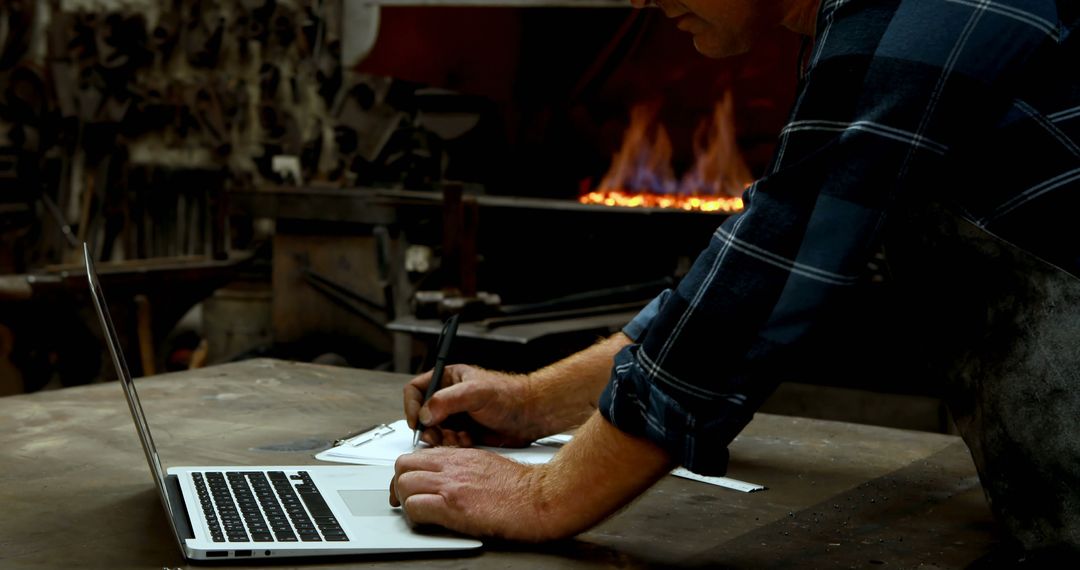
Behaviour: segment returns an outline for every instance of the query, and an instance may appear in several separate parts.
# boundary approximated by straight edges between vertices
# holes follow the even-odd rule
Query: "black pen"
[[[436,353],[436,358],[433,369],[432,376],[420,406],[426,405],[440,385],[444,371],[445,365],[450,348],[458,327],[459,315],[454,314],[445,324],[437,342]],[[414,449],[418,443],[420,435],[425,428],[418,417],[413,440]]]

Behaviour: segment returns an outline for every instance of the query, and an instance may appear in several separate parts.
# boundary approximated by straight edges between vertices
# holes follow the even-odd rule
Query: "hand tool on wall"
[[[355,314],[379,326],[385,326],[389,319],[387,317],[389,311],[387,307],[361,293],[309,268],[304,268],[303,273],[303,278],[310,286]]]

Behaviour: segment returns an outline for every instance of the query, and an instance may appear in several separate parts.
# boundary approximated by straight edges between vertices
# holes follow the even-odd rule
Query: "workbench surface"
[[[380,567],[390,564],[431,568],[561,568],[669,566],[778,567],[964,567],[986,554],[1002,537],[989,511],[967,449],[958,437],[840,423],[760,414],[732,445],[730,477],[766,485],[769,490],[749,494],[667,476],[634,504],[595,529],[572,540],[538,546],[487,544],[478,555],[332,558],[312,562],[309,566]],[[0,568],[173,568],[186,566],[172,539],[119,385],[109,383],[0,399]],[[176,465],[253,464],[316,464],[312,455],[346,432],[400,418],[403,375],[264,360],[254,360],[137,381],[164,467]],[[290,568],[295,562],[273,564],[273,568]]]

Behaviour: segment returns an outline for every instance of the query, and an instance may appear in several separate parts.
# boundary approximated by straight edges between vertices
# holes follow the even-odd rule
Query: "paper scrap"
[[[747,493],[768,489],[765,486],[746,482],[726,477],[705,476],[694,473],[682,467],[674,469],[670,474],[674,476],[719,486]]]

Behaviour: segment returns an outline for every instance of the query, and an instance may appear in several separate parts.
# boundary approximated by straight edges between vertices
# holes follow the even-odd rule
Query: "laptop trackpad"
[[[396,511],[389,503],[389,490],[341,490],[337,492],[353,516],[382,516],[395,515]]]

